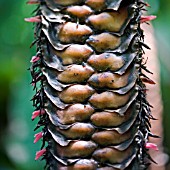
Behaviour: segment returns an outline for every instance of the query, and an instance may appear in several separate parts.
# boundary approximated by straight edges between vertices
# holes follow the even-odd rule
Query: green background
[[[24,0],[0,0],[0,170],[29,170],[31,169],[36,170],[43,169],[44,163],[40,161],[34,162],[35,151],[40,149],[40,142],[34,145],[33,142],[34,130],[36,122],[31,122],[31,114],[33,110],[30,100],[34,93],[30,84],[31,78],[28,69],[30,65],[30,59],[35,53],[35,47],[31,49],[29,47],[33,39],[33,25],[25,22],[23,18],[32,16],[33,6],[27,5]],[[165,149],[168,154],[170,153],[170,135],[169,131],[170,113],[170,100],[169,102],[170,94],[170,56],[169,58],[170,50],[170,30],[169,32],[170,24],[170,5],[169,0],[148,0],[152,7],[153,8],[149,8],[149,13],[159,16],[153,23],[155,29],[159,53],[159,58],[161,69],[161,82],[162,94],[164,105],[164,143]]]

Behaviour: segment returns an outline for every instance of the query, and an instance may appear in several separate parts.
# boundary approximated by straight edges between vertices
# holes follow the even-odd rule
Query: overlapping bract
[[[140,27],[141,10],[145,4],[141,1],[137,0],[126,1],[118,0],[52,0],[36,1],[30,0],[29,4],[40,3],[38,11],[38,23],[36,27],[37,49],[37,56],[32,59],[33,63],[31,70],[33,78],[33,83],[41,82],[40,87],[33,99],[34,105],[37,109],[40,116],[40,120],[37,127],[44,125],[43,133],[44,139],[48,144],[45,156],[50,170],[89,170],[142,169],[147,168],[147,163],[144,159],[150,158],[145,149],[147,138],[151,134],[149,130],[149,119],[152,118],[150,111],[150,107],[145,98],[145,87],[141,80],[143,75],[141,69],[145,68],[142,64],[143,44],[143,33]],[[43,114],[39,113],[43,108]],[[37,116],[33,114],[33,119]]]

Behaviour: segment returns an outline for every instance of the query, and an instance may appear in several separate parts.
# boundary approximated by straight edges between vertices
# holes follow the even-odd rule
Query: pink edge
[[[148,7],[151,7],[149,3],[146,3],[147,8]]]
[[[28,3],[26,4],[40,4],[40,1],[38,0],[30,0],[26,2]]]
[[[41,58],[37,56],[33,56],[30,62],[33,63],[39,60]]]
[[[33,86],[35,86],[35,83],[30,84]]]
[[[43,136],[43,132],[40,132],[34,135],[35,138],[34,143],[38,142]]]
[[[46,149],[42,149],[42,150],[36,152],[36,155],[35,160],[38,160],[42,155],[43,157],[43,155],[46,151]]]
[[[43,110],[38,110],[33,112],[32,115],[32,120],[39,116],[43,114],[45,114],[45,110],[41,109]]]
[[[141,16],[140,21],[142,23],[156,19],[156,16],[150,15],[152,16]]]
[[[39,16],[34,16],[36,17],[27,18],[23,19],[27,22],[41,22],[41,17]]]
[[[157,145],[153,143],[146,143],[145,146],[147,149],[152,149],[156,151],[158,151],[159,150]]]
[[[143,77],[143,78],[140,79],[145,83],[152,84],[156,84],[154,81],[148,78]]]

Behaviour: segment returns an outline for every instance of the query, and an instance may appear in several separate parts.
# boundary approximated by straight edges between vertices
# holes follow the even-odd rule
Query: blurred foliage
[[[0,35],[1,39],[0,44],[0,58],[1,62],[0,71],[0,110],[1,114],[0,123],[0,170],[28,170],[32,169],[37,170],[42,169],[43,163],[39,161],[35,163],[34,159],[35,151],[41,147],[37,145],[39,144],[33,145],[33,141],[35,122],[31,122],[31,113],[33,110],[30,100],[33,93],[30,84],[31,78],[27,69],[30,65],[29,61],[31,57],[35,52],[35,47],[30,50],[29,47],[33,39],[33,28],[32,24],[25,23],[24,18],[32,15],[31,13],[34,9],[34,7],[26,5],[24,0],[19,1],[17,0],[0,0]],[[170,135],[168,129],[170,118],[169,109],[170,111],[170,104],[169,100],[170,94],[170,81],[169,77],[170,73],[170,56],[169,58],[170,50],[170,34],[169,30],[170,24],[170,5],[169,0],[148,0],[148,2],[153,7],[147,12],[159,16],[153,23],[155,27],[157,42],[159,50],[159,56],[161,68],[162,92],[164,104],[164,118],[165,138],[164,142],[167,153],[170,151]]]
[[[157,38],[158,55],[160,63],[161,73],[161,84],[162,96],[164,108],[163,116],[164,136],[164,148],[166,153],[170,156],[170,137],[169,128],[170,116],[169,112],[170,108],[170,99],[169,101],[170,93],[170,77],[169,79],[170,71],[170,29],[169,31],[170,23],[170,5],[169,0],[159,0],[161,1],[155,0],[149,0],[148,2],[152,5],[155,10],[151,13],[157,15],[157,18],[153,23],[155,30],[156,40]],[[167,166],[166,165],[166,170],[170,170],[170,160]],[[157,10],[157,4],[159,4],[159,8]]]
[[[31,122],[31,113],[33,110],[30,100],[33,94],[31,85],[29,85],[31,80],[30,74],[27,70],[30,64],[29,61],[31,57],[35,52],[35,47],[30,50],[29,46],[33,40],[33,25],[28,23],[24,22],[24,18],[31,16],[32,11],[34,10],[34,6],[28,6],[24,0],[20,1],[14,0],[0,0],[0,35],[1,39],[0,48],[1,53],[0,54],[1,65],[0,70],[0,109],[1,113],[0,126],[0,143],[1,147],[0,152],[0,170],[28,170],[33,169],[35,170],[42,169],[42,162],[39,161],[38,163],[34,161],[35,152],[41,147],[37,144],[33,146],[33,138],[34,134],[35,122]]]
[[[169,114],[170,106],[170,99],[169,101],[170,93],[170,67],[170,29],[169,31],[170,23],[170,5],[169,0],[161,0],[160,2],[158,1],[152,0],[154,1],[149,0],[152,2],[149,4],[153,5],[153,7],[157,6],[157,3],[159,3],[159,7],[158,10],[152,12],[157,15],[157,19],[153,22],[153,24],[155,28],[156,37],[158,41],[157,42],[161,71],[161,85],[162,95],[164,107],[164,117],[163,121],[164,129],[164,142],[165,152],[167,152],[170,156],[170,135],[169,131],[170,113]],[[167,166],[167,170],[170,170],[170,164],[168,165]]]

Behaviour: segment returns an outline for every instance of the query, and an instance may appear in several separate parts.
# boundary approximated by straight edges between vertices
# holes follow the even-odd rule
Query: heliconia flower
[[[46,149],[42,149],[42,150],[36,152],[36,155],[35,160],[38,160],[42,155],[43,157],[43,155],[46,151]]]
[[[40,115],[45,114],[45,110],[41,109],[41,110],[34,111],[32,114],[32,121],[34,119]]]
[[[27,1],[27,4],[39,4],[41,2],[38,0],[31,0]]]
[[[23,19],[27,22],[41,22],[41,17],[39,16],[34,16],[36,17],[27,18]]]
[[[41,157],[47,161],[47,167],[49,166],[51,170],[58,169],[76,169],[77,165],[86,169],[96,166],[94,162],[97,162],[99,169],[135,169],[137,161],[139,164],[137,169],[146,169],[149,164],[148,160],[147,147],[154,147],[144,143],[148,138],[148,133],[146,133],[151,116],[150,105],[146,98],[146,88],[144,81],[153,84],[151,80],[145,76],[142,70],[150,71],[146,68],[144,58],[144,48],[150,49],[148,45],[144,43],[144,33],[140,26],[142,22],[149,21],[157,17],[153,16],[141,16],[145,6],[148,6],[143,0],[136,0],[124,4],[124,0],[99,0],[94,2],[94,0],[27,0],[29,4],[39,4],[35,11],[37,16],[24,19],[29,22],[40,22],[35,25],[34,35],[35,39],[31,46],[36,45],[36,54],[31,60],[31,64],[30,70],[32,78],[33,88],[36,92],[32,99],[33,104],[36,108],[31,119],[40,118],[35,129],[41,128],[44,130],[35,135],[34,142],[35,143],[41,139],[46,149],[42,149],[36,153],[35,160]],[[128,143],[128,149],[125,147],[115,152],[115,149],[120,145],[126,145],[127,141],[122,134],[129,134],[129,129],[134,142]],[[110,127],[118,128],[122,126],[118,135],[118,139],[114,132],[110,131]],[[70,160],[76,159],[78,160],[69,165]],[[77,132],[72,135],[71,127]],[[107,155],[110,155],[104,163],[103,161]],[[134,117],[130,120],[127,114]],[[126,154],[129,152],[133,153],[135,149],[135,154]],[[101,140],[102,136],[105,136],[105,140]],[[114,161],[107,162],[114,157]],[[137,110],[142,110],[142,117],[140,112]],[[100,134],[100,129],[104,129]],[[40,138],[45,137],[45,141]],[[111,7],[114,11],[110,12]],[[89,128],[86,132],[83,130]],[[135,69],[137,65],[139,69]],[[71,141],[71,145],[67,146]],[[115,162],[119,163],[115,166]],[[137,136],[134,134],[141,134]]]
[[[39,60],[41,58],[37,56],[33,56],[31,60],[29,61],[32,63],[33,63]]]
[[[146,143],[145,146],[147,149],[152,149],[156,151],[158,151],[159,150],[157,145],[153,143]]]
[[[141,16],[140,21],[142,23],[156,19],[156,16],[152,15],[148,16]]]
[[[34,143],[38,142],[43,136],[43,132],[40,132],[34,135],[35,138]]]

